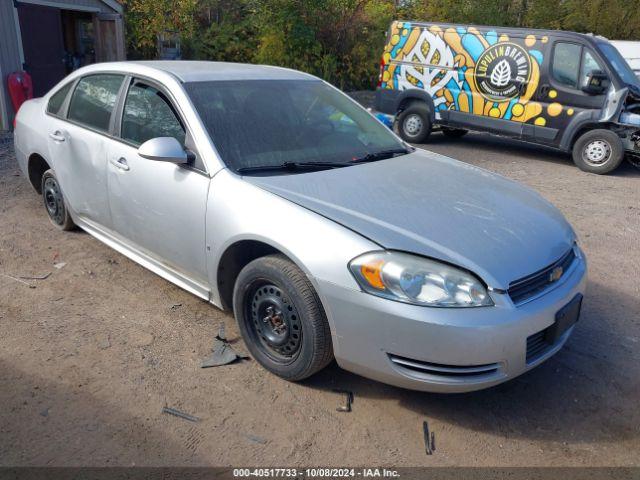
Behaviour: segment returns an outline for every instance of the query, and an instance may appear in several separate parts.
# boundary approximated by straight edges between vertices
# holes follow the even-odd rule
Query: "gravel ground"
[[[62,233],[50,226],[39,197],[19,173],[8,143],[0,136],[0,273],[16,277],[52,273],[45,280],[27,280],[34,288],[0,275],[0,465],[257,465],[261,466],[428,465],[501,466],[640,465],[640,309],[638,280],[640,275],[640,171],[626,164],[613,175],[601,177],[580,172],[562,154],[475,133],[456,141],[434,134],[427,148],[497,172],[533,187],[562,210],[578,233],[590,262],[590,278],[581,321],[564,350],[540,367],[508,383],[486,391],[450,396],[407,391],[370,381],[340,370],[335,364],[306,382],[293,385],[265,372],[253,360],[215,369],[198,368],[222,322],[237,349],[243,349],[233,318],[163,280],[81,232]],[[356,393],[353,413],[337,413],[336,406],[343,401],[333,388],[346,388]],[[427,419],[436,436],[437,450],[433,456],[424,455],[422,421]],[[160,412],[166,404],[202,418],[195,424]]]

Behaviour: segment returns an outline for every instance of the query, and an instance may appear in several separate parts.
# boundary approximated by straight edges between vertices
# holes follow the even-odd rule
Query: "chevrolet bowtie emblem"
[[[560,279],[563,273],[563,268],[560,266],[558,266],[553,269],[549,275],[549,282],[554,282]]]

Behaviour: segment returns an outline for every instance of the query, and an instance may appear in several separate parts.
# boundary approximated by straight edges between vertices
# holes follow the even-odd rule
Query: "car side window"
[[[47,113],[58,116],[61,115],[61,109],[68,94],[74,82],[69,82],[52,95],[49,100],[47,107]]]
[[[559,42],[555,46],[553,56],[552,73],[555,80],[562,84],[570,87],[577,88],[578,84],[578,77],[580,66],[581,46],[576,44]]]
[[[68,115],[68,119],[72,120],[102,132],[108,132],[111,115],[114,108],[123,79],[123,75],[109,74],[98,74],[85,77],[80,80],[72,95],[69,107]]]
[[[136,82],[130,87],[125,100],[121,129],[121,137],[126,140],[136,145],[140,145],[150,139],[158,137],[175,137],[183,146],[185,142],[185,129],[170,102],[163,92],[142,82]]]
[[[596,70],[604,71],[602,67],[594,57],[590,51],[585,49],[583,54],[582,65],[580,75],[580,87],[587,86],[587,78],[589,73]]]

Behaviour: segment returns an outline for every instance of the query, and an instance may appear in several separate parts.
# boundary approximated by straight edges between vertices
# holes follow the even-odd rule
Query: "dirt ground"
[[[52,274],[44,280],[27,280],[34,288],[0,275],[0,465],[176,466],[181,465],[328,466],[421,465],[505,466],[640,465],[640,253],[640,171],[626,164],[611,176],[597,176],[579,172],[565,155],[475,133],[456,141],[434,134],[427,148],[497,172],[533,187],[562,210],[578,233],[590,263],[590,277],[582,318],[566,347],[547,363],[511,382],[489,390],[464,395],[438,395],[401,390],[346,373],[334,365],[304,383],[291,384],[269,374],[252,361],[211,369],[200,369],[220,323],[225,323],[229,337],[242,349],[234,319],[130,261],[83,232],[60,233],[49,224],[41,200],[18,171],[8,142],[0,139],[0,273],[16,277]],[[422,421],[427,419],[436,436],[436,453],[426,456],[422,436]],[[356,394],[352,413],[335,412],[342,399],[333,388],[350,389]],[[195,424],[160,412],[165,404],[202,418]]]

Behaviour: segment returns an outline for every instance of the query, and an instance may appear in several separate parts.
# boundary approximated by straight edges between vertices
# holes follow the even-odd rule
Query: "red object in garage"
[[[11,73],[8,77],[8,88],[14,111],[17,112],[22,104],[27,100],[33,98],[33,86],[31,77],[27,72],[21,71]]]

